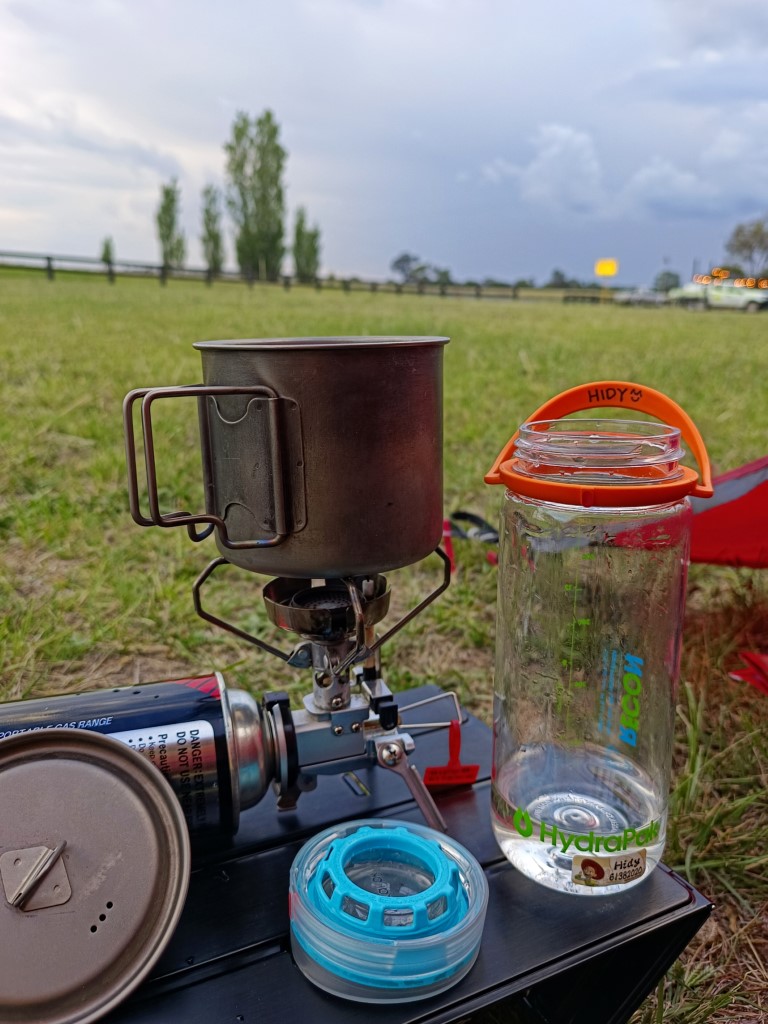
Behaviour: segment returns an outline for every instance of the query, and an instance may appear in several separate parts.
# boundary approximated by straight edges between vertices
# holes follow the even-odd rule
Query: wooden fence
[[[594,303],[613,301],[613,293],[607,289],[595,288],[561,289],[465,284],[403,283],[392,281],[365,280],[357,277],[319,277],[312,282],[302,282],[285,274],[277,281],[268,282],[248,277],[236,271],[224,271],[214,276],[205,268],[169,268],[162,265],[129,260],[119,260],[109,263],[88,257],[46,254],[0,250],[0,268],[39,269],[53,282],[58,273],[83,273],[94,276],[102,276],[113,285],[119,276],[157,278],[162,286],[170,279],[203,281],[210,286],[216,283],[236,283],[262,287],[282,287],[287,290],[295,287],[348,292],[361,292],[500,300],[581,302]]]

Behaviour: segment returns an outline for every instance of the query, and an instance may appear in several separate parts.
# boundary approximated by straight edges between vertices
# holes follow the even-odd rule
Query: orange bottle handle
[[[631,382],[607,380],[588,383],[567,390],[546,402],[529,417],[526,422],[559,419],[573,413],[594,408],[616,408],[633,409],[653,416],[662,423],[679,428],[699,468],[699,480],[691,492],[695,496],[705,498],[713,496],[710,461],[702,437],[692,420],[679,405],[659,391]],[[519,435],[518,429],[496,459],[491,469],[484,479],[487,484],[504,483],[499,467],[513,456],[515,444]]]

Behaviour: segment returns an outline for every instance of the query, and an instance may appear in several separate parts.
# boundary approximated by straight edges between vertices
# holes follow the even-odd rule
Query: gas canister
[[[234,833],[237,829],[240,811],[256,804],[264,794],[273,776],[272,748],[266,737],[264,721],[259,705],[246,691],[228,689],[219,673],[88,692],[0,704],[0,739],[40,730],[55,729],[78,729],[108,735],[126,744],[144,756],[164,775],[178,796],[191,834],[218,832]]]

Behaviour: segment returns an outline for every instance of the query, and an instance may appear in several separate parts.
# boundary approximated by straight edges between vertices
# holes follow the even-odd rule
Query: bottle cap
[[[515,432],[484,479],[488,484],[505,484],[512,492],[539,500],[586,507],[634,507],[676,502],[689,495],[711,497],[713,493],[709,460],[702,438],[692,420],[676,403],[660,392],[644,386],[625,381],[597,381],[567,390],[541,406],[524,425],[527,436],[521,443],[520,431]],[[520,459],[521,449],[530,448],[538,433],[543,445],[550,440],[558,441],[557,434],[551,439],[546,436],[562,418],[581,411],[601,408],[620,408],[657,417],[665,431],[668,423],[686,441],[698,464],[699,472],[677,464],[679,453],[670,449],[668,462],[642,458],[633,463],[626,458],[626,442],[632,439],[632,424],[610,424],[610,429],[601,435],[592,428],[592,435],[598,440],[618,440],[619,464],[614,465],[606,457],[600,476],[595,478],[591,466],[566,465],[555,475],[546,464]],[[584,427],[583,421],[573,420],[572,433]],[[639,441],[648,440],[643,431],[637,431]],[[669,439],[660,435],[662,444],[666,445]]]
[[[305,844],[292,865],[290,883],[291,936],[294,959],[307,978],[326,991],[348,999],[366,1002],[404,1002],[424,998],[455,985],[471,968],[478,954],[488,899],[488,885],[481,867],[469,852],[447,836],[420,825],[400,821],[369,819],[350,822],[325,830]]]

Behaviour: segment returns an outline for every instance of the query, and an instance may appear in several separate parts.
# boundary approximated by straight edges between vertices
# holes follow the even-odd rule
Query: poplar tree
[[[114,263],[114,244],[111,236],[105,238],[103,241],[101,251],[100,260],[108,267]]]
[[[284,253],[284,226],[285,208],[283,174],[287,154],[279,140],[280,129],[271,111],[266,110],[259,118],[252,120],[246,112],[238,112],[233,123],[230,140],[224,144],[228,182],[226,197],[227,207],[235,227],[236,256],[241,272],[250,279],[264,279],[272,281],[279,279]]]
[[[294,229],[293,258],[295,274],[298,280],[303,283],[313,282],[317,279],[320,263],[320,231],[317,225],[310,229],[307,225],[306,209],[300,206],[297,210]]]
[[[208,273],[210,278],[220,275],[224,262],[224,251],[221,224],[221,217],[220,194],[215,185],[209,184],[202,191],[202,226],[201,243]]]
[[[109,282],[113,284],[115,280],[114,265],[115,253],[113,240],[110,236],[105,238],[102,244],[100,259],[105,265]]]
[[[180,190],[177,179],[173,178],[169,184],[161,186],[161,199],[156,215],[156,223],[158,238],[160,243],[162,268],[164,273],[171,269],[183,266],[186,250],[185,238],[179,224],[180,208]]]

